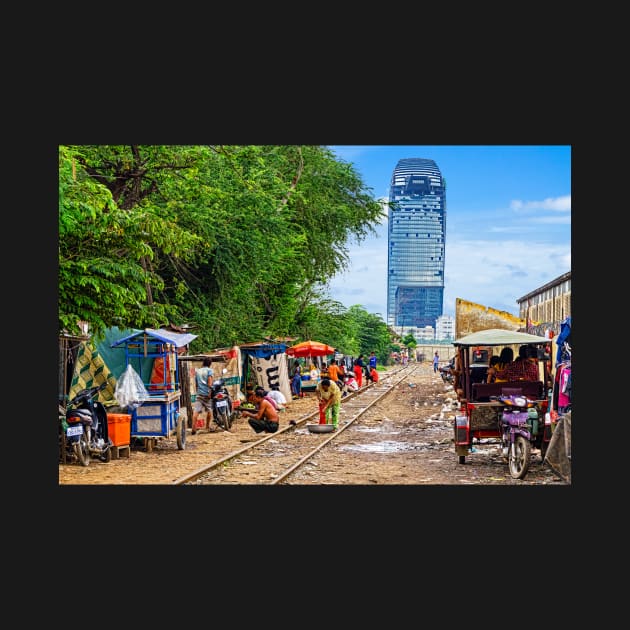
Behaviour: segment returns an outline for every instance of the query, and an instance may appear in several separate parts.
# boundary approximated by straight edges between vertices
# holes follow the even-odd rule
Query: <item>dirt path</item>
[[[241,418],[235,421],[230,432],[224,431],[213,425],[216,430],[208,433],[204,428],[192,436],[188,428],[185,449],[178,451],[175,437],[167,439],[159,439],[152,452],[131,448],[129,458],[123,457],[104,463],[93,459],[88,467],[84,467],[78,464],[59,464],[59,485],[93,485],[147,484],[154,485],[171,484],[176,480],[244,446],[255,438],[255,434],[245,419]],[[287,410],[280,413],[280,427],[286,426],[290,420],[299,418],[318,409],[314,395],[309,395],[289,403]]]
[[[536,450],[525,480],[512,480],[495,444],[475,444],[476,452],[468,457],[465,465],[458,464],[452,441],[452,420],[455,413],[456,401],[453,390],[426,363],[420,365],[413,376],[404,380],[395,388],[395,392],[373,406],[361,420],[344,431],[333,445],[315,456],[289,483],[307,485],[567,485],[547,467],[543,465]],[[59,485],[160,485],[169,484],[242,447],[257,438],[245,419],[237,419],[230,432],[219,431],[208,433],[204,430],[193,436],[188,432],[185,450],[177,450],[175,438],[160,440],[152,452],[132,449],[129,457],[105,463],[93,460],[87,468],[77,464],[59,465]],[[286,411],[280,414],[280,428],[317,410],[315,395],[309,394],[305,398],[292,401]]]

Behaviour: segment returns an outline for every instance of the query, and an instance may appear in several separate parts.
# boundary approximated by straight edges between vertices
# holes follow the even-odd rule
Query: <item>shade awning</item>
[[[150,338],[155,339],[164,343],[168,343],[173,344],[177,348],[185,346],[192,342],[198,336],[188,333],[177,333],[163,329],[148,329],[139,330],[114,342],[110,347],[116,347],[124,344],[132,340],[142,338],[145,334]]]
[[[524,344],[533,343],[533,344],[548,343],[550,340],[544,337],[505,329],[487,329],[472,333],[454,341],[453,345],[458,346],[462,345],[471,346],[483,346]]]

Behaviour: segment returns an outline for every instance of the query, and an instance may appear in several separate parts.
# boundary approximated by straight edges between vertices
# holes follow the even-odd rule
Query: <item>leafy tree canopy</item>
[[[402,341],[402,343],[406,346],[411,349],[413,349],[417,347],[417,342],[414,336],[410,333],[409,333],[407,334],[406,334]]]
[[[328,284],[341,265],[348,262],[347,244],[352,238],[359,242],[372,233],[382,214],[381,208],[352,166],[340,160],[325,146],[301,145],[236,146],[216,145],[172,146],[153,145],[65,145],[59,147],[59,328],[76,334],[78,320],[88,321],[92,332],[97,336],[110,326],[142,328],[187,323],[194,325],[199,349],[217,348],[272,337],[314,338],[329,343],[347,355],[376,350],[382,363],[386,361],[389,337],[383,320],[357,306],[348,310],[327,297]]]

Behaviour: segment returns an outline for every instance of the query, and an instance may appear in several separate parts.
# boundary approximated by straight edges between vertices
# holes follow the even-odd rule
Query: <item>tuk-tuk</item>
[[[454,442],[459,464],[464,464],[473,447],[473,439],[495,438],[500,442],[502,435],[502,415],[505,408],[502,397],[512,395],[522,396],[533,403],[534,415],[541,421],[535,423],[535,429],[532,433],[532,444],[544,456],[551,437],[551,424],[548,412],[548,388],[551,383],[549,371],[550,359],[550,340],[545,337],[502,329],[486,329],[468,335],[454,341],[456,349],[456,364],[453,384],[459,403],[459,410],[454,419]],[[486,382],[489,360],[493,353],[498,354],[503,347],[512,347],[517,357],[520,345],[530,345],[536,349],[536,363],[539,373],[539,379],[535,381],[529,380]]]

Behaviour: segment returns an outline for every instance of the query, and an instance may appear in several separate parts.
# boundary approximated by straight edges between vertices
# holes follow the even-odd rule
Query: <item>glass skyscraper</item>
[[[445,182],[437,165],[433,160],[420,158],[400,159],[392,174],[389,196],[387,310],[387,324],[400,332],[409,327],[435,327],[436,319],[443,314],[446,212]]]

